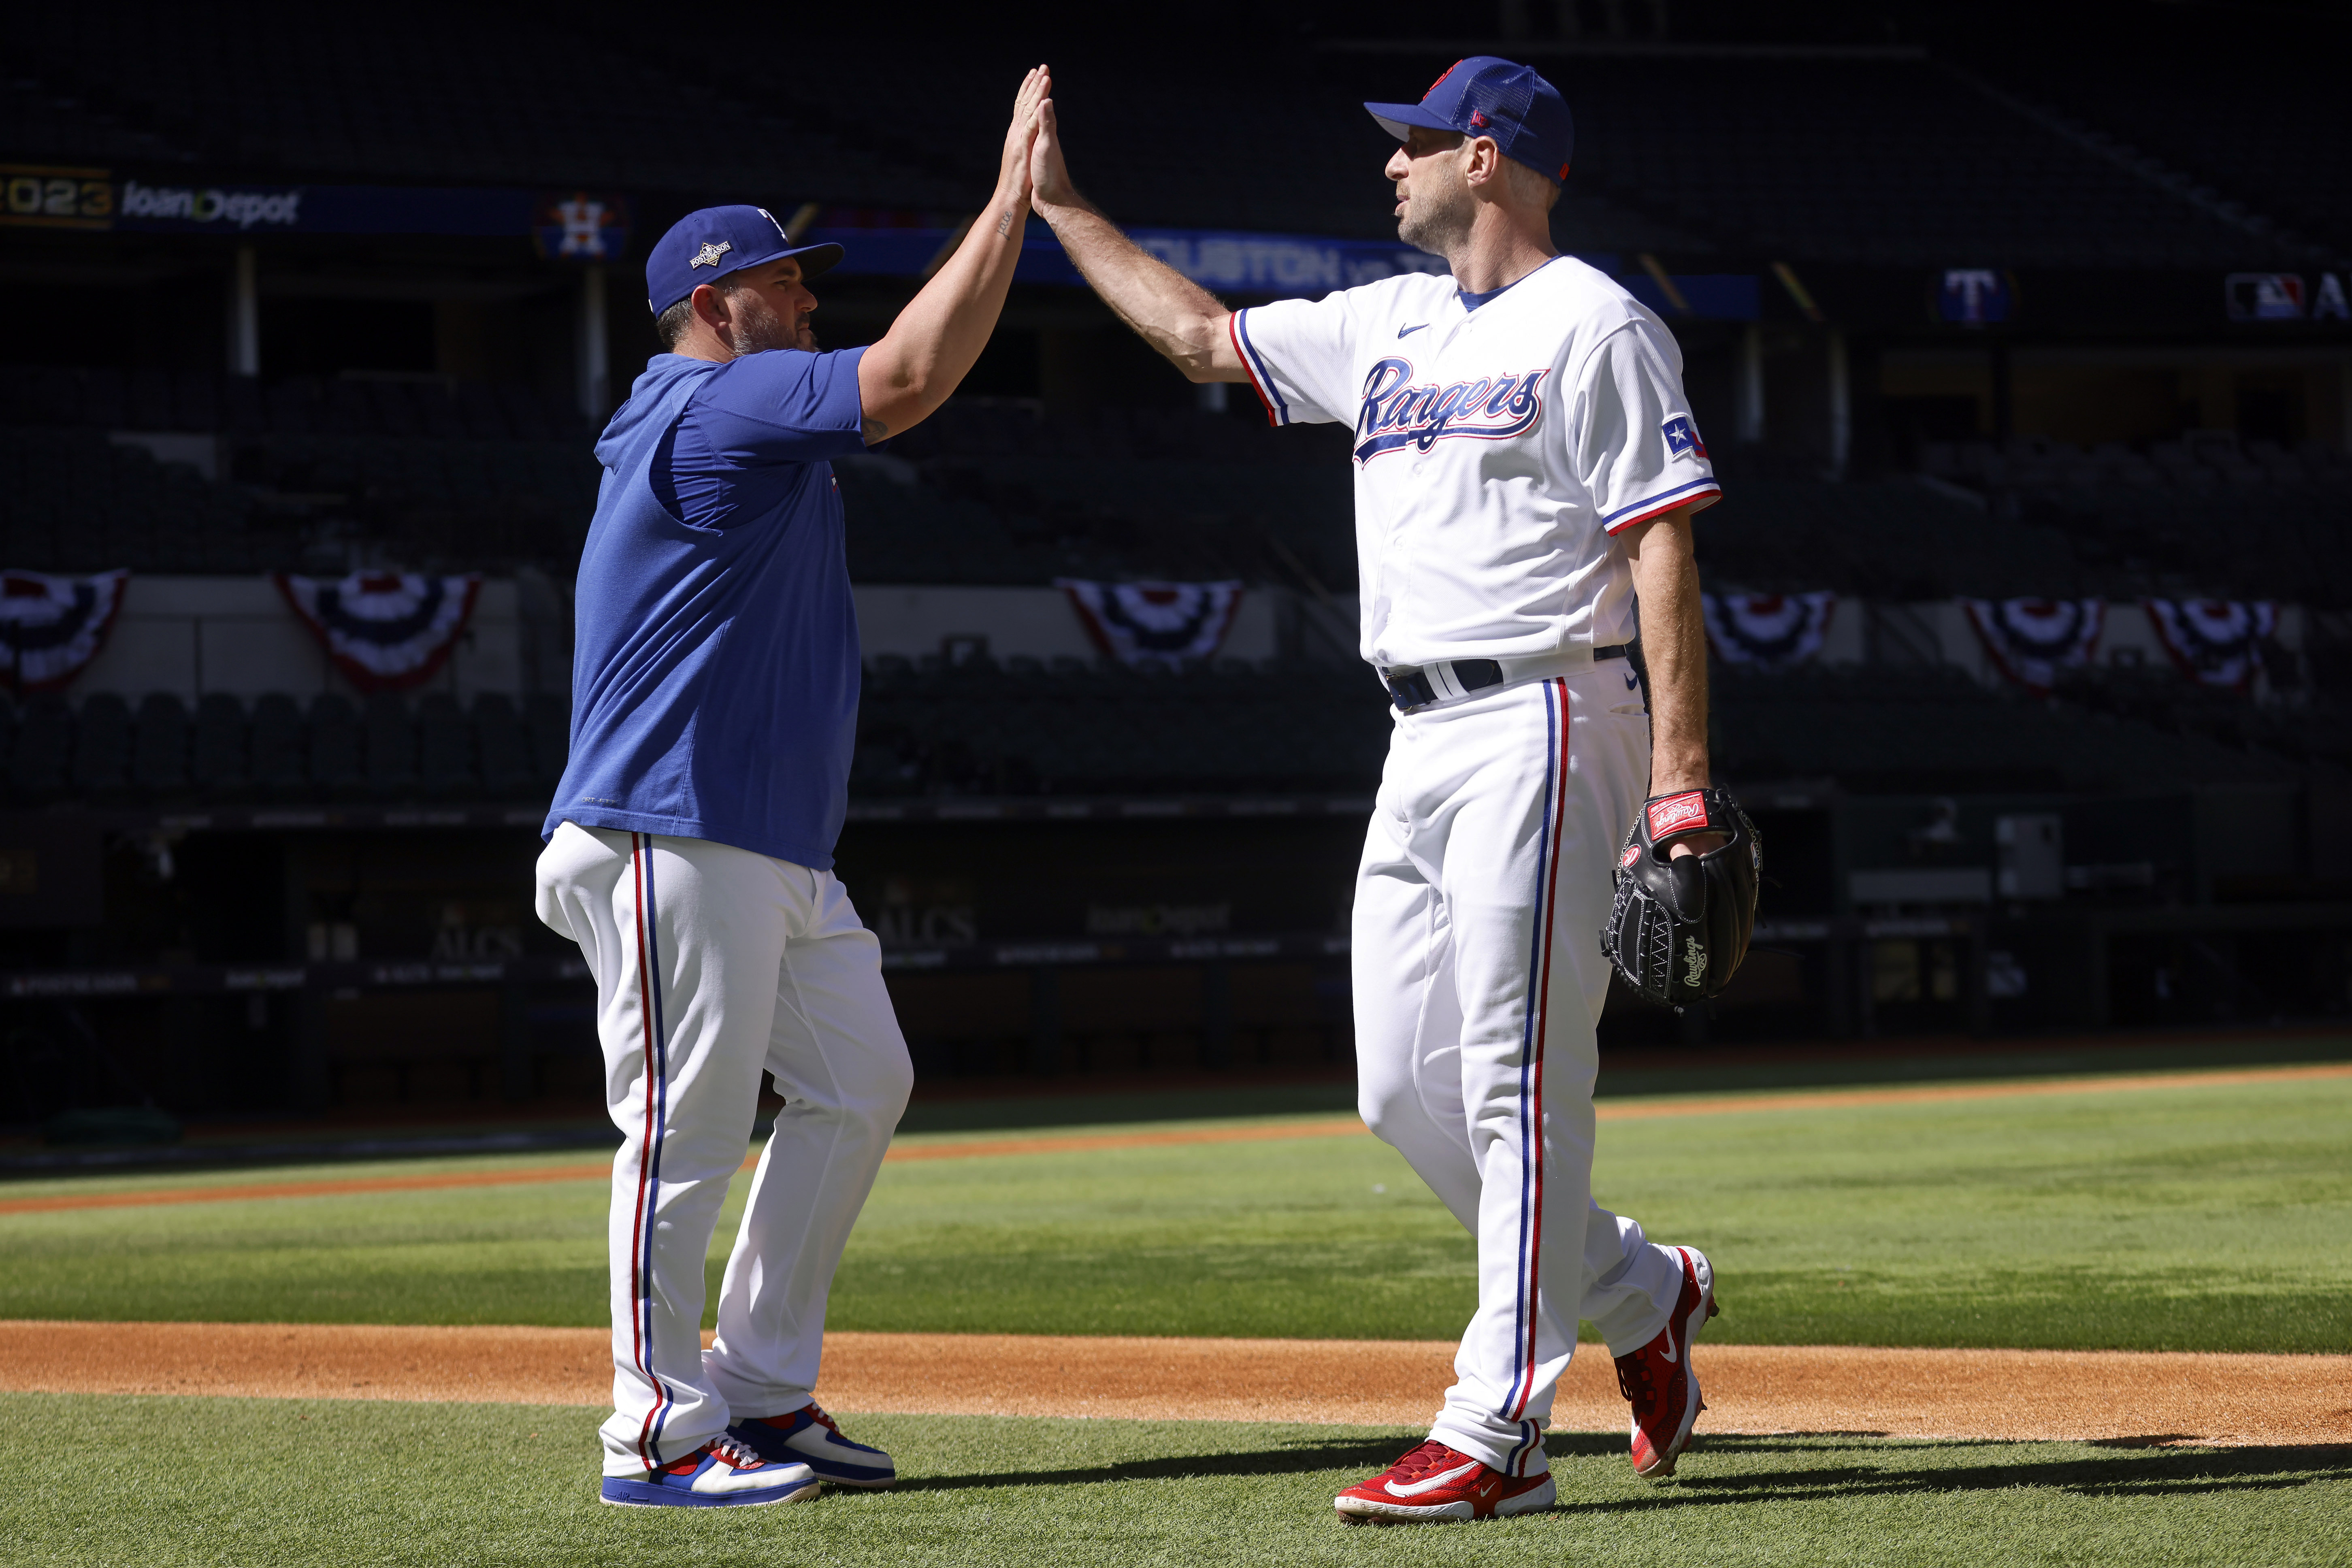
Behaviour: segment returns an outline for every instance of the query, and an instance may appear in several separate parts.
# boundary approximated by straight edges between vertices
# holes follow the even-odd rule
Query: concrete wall
[[[274,690],[305,698],[331,691],[358,697],[268,579],[262,577],[132,575],[106,647],[68,689],[70,698],[111,691],[132,700],[151,692],[173,692],[190,703],[207,692],[226,692],[246,700]],[[450,691],[463,701],[482,691],[518,693],[523,689],[524,648],[515,581],[484,581],[471,620],[451,658],[425,689]]]
[[[133,700],[152,691],[173,692],[191,703],[206,692],[226,692],[248,700],[268,690],[306,698],[329,691],[357,696],[269,581],[261,577],[133,575],[105,648],[68,690],[70,699],[109,691]],[[984,637],[994,658],[1092,658],[1097,653],[1064,592],[1052,587],[864,586],[855,590],[864,652],[916,658],[937,653],[950,637]],[[568,618],[569,609],[550,584],[494,578],[484,583],[471,620],[450,660],[425,689],[451,691],[463,701],[482,691],[564,690],[568,685],[559,642],[544,623]],[[1226,657],[1260,660],[1276,655],[1292,605],[1285,590],[1246,592],[1222,652]]]
[[[1064,592],[1059,589],[1021,586],[868,586],[855,589],[863,652],[868,658],[886,653],[914,658],[941,652],[943,642],[952,637],[984,637],[993,658],[1093,658],[1097,653]],[[1288,595],[1280,589],[1246,590],[1220,656],[1259,661],[1279,652],[1281,622]]]
[[[357,696],[265,577],[133,576],[106,648],[68,690],[71,699],[107,690],[134,700],[151,691],[173,691],[191,703],[205,692],[225,691],[248,700],[265,691]],[[993,658],[1093,658],[1097,652],[1064,593],[1055,587],[865,586],[855,589],[864,653],[920,658],[955,638],[983,637]],[[566,691],[569,605],[562,589],[541,578],[486,580],[471,622],[452,658],[428,687],[467,700],[478,692]],[[1958,602],[1894,605],[1840,598],[1819,657],[1832,665],[1904,659],[1906,647],[1996,686],[2001,680]],[[1352,659],[1357,606],[1351,595],[1325,608],[1278,587],[1247,591],[1222,654],[1259,661],[1286,651],[1326,660]],[[2168,658],[2139,604],[2110,603],[2095,660],[2165,666]],[[2289,605],[2281,611],[2280,641],[2292,649],[2302,644],[2303,613]]]

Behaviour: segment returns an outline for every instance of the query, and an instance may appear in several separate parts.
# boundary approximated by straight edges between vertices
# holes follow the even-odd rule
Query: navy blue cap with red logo
[[[1418,104],[1366,102],[1364,106],[1384,129],[1402,142],[1413,127],[1493,138],[1502,154],[1559,181],[1567,179],[1575,132],[1571,115],[1560,93],[1534,68],[1496,57],[1477,56],[1461,59],[1436,80]]]
[[[741,205],[700,209],[677,221],[653,247],[646,261],[647,305],[656,316],[690,295],[698,284],[710,282],[741,268],[791,257],[801,257],[803,279],[812,279],[838,262],[845,252],[838,244],[796,245],[768,208]]]

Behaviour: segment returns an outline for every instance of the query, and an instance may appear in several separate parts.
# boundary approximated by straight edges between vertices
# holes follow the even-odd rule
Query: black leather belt
[[[1412,712],[1433,705],[1452,695],[1442,690],[1428,667],[1400,667],[1379,671],[1394,705],[1400,711]],[[1504,685],[1506,677],[1502,664],[1495,659],[1475,658],[1445,661],[1445,667],[1461,693],[1465,695]],[[1635,647],[1631,643],[1593,647],[1594,663],[1628,657]]]

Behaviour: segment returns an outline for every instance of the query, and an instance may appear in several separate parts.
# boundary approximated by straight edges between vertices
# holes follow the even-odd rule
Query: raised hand
[[[1041,64],[1028,71],[1017,94],[1012,120],[1007,133],[1000,172],[1000,189],[1025,198],[1030,193],[1031,148],[1038,131],[1040,109],[1051,89],[1050,68]]]
[[[1043,216],[1045,207],[1074,204],[1078,198],[1067,171],[1059,140],[1055,109],[1049,96],[1038,104],[1038,130],[1030,149],[1029,164],[1031,194],[1034,205]]]

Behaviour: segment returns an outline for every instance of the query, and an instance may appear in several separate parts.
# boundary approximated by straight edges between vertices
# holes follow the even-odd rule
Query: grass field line
[[[2252,1068],[1738,1095],[1599,1102],[1595,1114],[1603,1121],[2039,1097],[2352,1078],[2352,1063],[2334,1063]],[[192,1184],[0,1200],[0,1215],[610,1180],[609,1161],[333,1179]],[[884,1158],[891,1163],[1365,1135],[1360,1120],[1343,1115],[1221,1126],[966,1139],[898,1144]],[[741,1168],[756,1165],[756,1153]]]
[[[1918,1437],[2284,1444],[2352,1443],[2352,1356],[1706,1345],[1693,1354],[1709,1402],[1706,1429],[1720,1432],[1838,1432]],[[833,1409],[889,1415],[1060,1416],[1417,1426],[1428,1420],[1451,1379],[1452,1342],[838,1332],[829,1335],[819,1395]],[[611,1337],[600,1329],[22,1321],[0,1321],[0,1388],[9,1392],[603,1405],[611,1396]],[[1558,1430],[1622,1431],[1626,1413],[1605,1351],[1585,1346],[1562,1382],[1551,1425]]]

